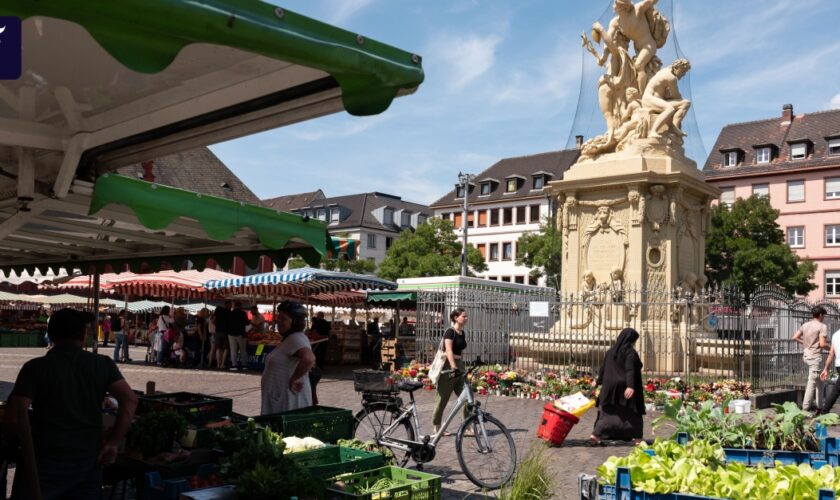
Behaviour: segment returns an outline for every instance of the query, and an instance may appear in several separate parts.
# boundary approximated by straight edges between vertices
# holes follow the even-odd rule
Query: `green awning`
[[[308,219],[289,213],[281,212],[264,207],[161,185],[119,175],[106,174],[96,179],[89,214],[94,215],[109,204],[125,205],[132,210],[141,224],[149,229],[158,230],[166,228],[179,217],[186,217],[198,221],[212,240],[225,241],[233,237],[237,230],[247,227],[255,232],[261,244],[269,250],[276,250],[284,247],[293,238],[300,240],[316,250],[319,254],[324,255],[327,249],[326,226],[321,220]]]
[[[383,291],[381,292],[368,292],[367,297],[367,302],[370,303],[390,302],[405,301],[417,301],[417,296],[416,292],[392,291]]]
[[[199,43],[223,46],[324,71],[333,77],[340,85],[344,108],[353,115],[370,115],[385,111],[400,90],[415,89],[424,79],[420,57],[384,44],[261,1],[253,0],[59,0],[42,1],[21,0],[3,0],[0,14],[17,16],[25,19],[36,16],[55,18],[74,22],[85,28],[100,46],[127,68],[140,73],[157,73],[165,70],[185,47]]]

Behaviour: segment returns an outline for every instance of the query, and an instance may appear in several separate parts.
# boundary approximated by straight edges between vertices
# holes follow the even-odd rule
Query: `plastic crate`
[[[709,497],[684,493],[650,494],[640,491],[633,490],[630,472],[628,468],[621,467],[617,469],[615,486],[601,484],[598,488],[598,498],[601,500],[724,500],[717,497]],[[827,489],[820,489],[815,500],[828,500],[835,499],[835,493]],[[590,498],[583,489],[583,481],[579,480],[579,498],[584,499]]]
[[[384,371],[377,371],[369,369],[353,370],[354,380],[354,390],[357,392],[400,392],[397,387],[395,378],[388,372]]]
[[[331,486],[327,489],[326,500],[350,499],[369,500],[388,500],[392,499],[409,500],[441,500],[441,476],[391,466],[340,476],[335,479],[344,483],[346,490],[342,491]],[[352,491],[360,486],[372,485],[384,477],[394,481],[397,485],[382,491],[371,493],[353,493]]]
[[[823,467],[823,465],[840,466],[840,453],[837,449],[838,444],[836,438],[821,438],[821,452],[809,452],[778,450],[748,449],[734,448],[724,448],[726,460],[751,466],[763,465],[767,467],[773,467],[777,461],[785,465],[791,465],[808,464],[815,468]],[[687,443],[689,438],[686,433],[678,433],[677,442],[683,445]]]
[[[295,436],[299,437],[310,436],[326,443],[334,443],[341,439],[353,439],[355,423],[352,412],[346,409],[320,406],[313,406],[280,413],[253,417],[256,423],[267,427],[286,436]]]
[[[286,456],[307,470],[312,476],[325,479],[342,474],[364,471],[379,468],[385,466],[385,460],[383,454],[352,448],[333,446],[328,446],[323,448],[294,453]]]
[[[182,415],[190,422],[203,422],[228,416],[232,414],[232,399],[185,392],[176,392],[174,393],[165,393],[138,397],[138,406],[136,414],[140,415],[155,411],[172,410]]]
[[[168,479],[164,479],[158,471],[145,473],[145,483],[140,495],[140,500],[177,500],[181,498],[181,494],[186,492],[209,488],[217,486],[208,486],[201,488],[191,488],[189,482],[189,476]],[[198,467],[195,475],[204,480],[208,480],[210,476],[217,475],[219,471],[215,464],[206,464]]]
[[[562,410],[557,409],[551,402],[544,406],[544,410],[541,422],[537,430],[537,436],[550,443],[557,446],[561,445],[574,425],[578,423],[579,419],[575,416]]]

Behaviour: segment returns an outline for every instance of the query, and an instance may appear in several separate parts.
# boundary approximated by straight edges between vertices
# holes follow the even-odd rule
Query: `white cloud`
[[[569,50],[570,44],[564,41],[556,43],[556,49],[546,57],[536,61],[529,67],[525,67],[513,72],[509,77],[495,79],[496,84],[490,93],[490,98],[498,102],[534,103],[544,106],[549,103],[561,100],[567,96],[578,91],[580,76],[580,54],[578,50]]]
[[[830,99],[828,106],[828,107],[833,108],[840,108],[840,93],[838,93]]]
[[[329,140],[357,135],[373,128],[386,121],[390,120],[394,116],[394,112],[389,114],[383,114],[366,117],[354,117],[350,116],[342,117],[343,124],[337,125],[334,123],[317,123],[307,124],[308,127],[289,128],[287,131],[294,138],[303,141],[313,142]]]
[[[331,24],[341,24],[353,16],[373,3],[373,0],[340,0],[332,2],[331,14],[328,22]]]
[[[460,90],[490,70],[495,63],[496,49],[503,38],[497,34],[484,36],[472,34],[473,35],[449,36],[438,37],[429,50],[432,57],[426,59],[439,61],[447,67],[446,72],[450,78],[450,84],[455,90]]]

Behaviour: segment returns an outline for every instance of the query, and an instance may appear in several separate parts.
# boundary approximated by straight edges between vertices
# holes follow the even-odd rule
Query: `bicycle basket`
[[[396,381],[388,372],[365,369],[353,371],[354,377],[354,390],[357,392],[387,392],[385,393],[400,392],[396,385]]]

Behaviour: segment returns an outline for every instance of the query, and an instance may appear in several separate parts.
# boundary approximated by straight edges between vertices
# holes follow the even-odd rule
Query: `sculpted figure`
[[[610,287],[612,302],[623,302],[624,293],[623,288],[623,270],[618,267],[614,267],[611,271],[610,275],[611,283]]]
[[[629,40],[620,33],[616,33],[612,36],[608,35],[600,23],[596,22],[593,25],[593,38],[597,41],[603,40],[605,44],[604,54],[599,54],[584,33],[582,37],[583,45],[596,59],[599,66],[605,66],[609,60],[606,73],[599,78],[598,85],[598,96],[599,106],[607,124],[607,133],[603,144],[613,144],[612,136],[615,130],[623,121],[622,113],[624,89],[637,81],[633,62],[627,51]]]
[[[651,80],[648,87],[645,91],[642,100],[643,105],[647,110],[658,112],[658,116],[650,128],[649,137],[654,138],[661,137],[661,128],[665,126],[680,139],[686,135],[681,128],[682,121],[691,106],[691,101],[682,98],[678,86],[678,80],[684,76],[690,69],[690,62],[684,59],[678,59],[669,66],[659,71]]]
[[[670,28],[666,20],[653,8],[658,0],[643,0],[635,4],[630,0],[614,0],[614,10],[617,15],[612,19],[609,25],[607,35],[608,39],[615,40],[619,33],[633,42],[636,53],[633,63],[635,68],[637,81],[637,88],[643,91],[646,87],[648,80],[648,64],[655,60],[657,49],[665,45]]]
[[[583,279],[581,285],[581,299],[586,302],[594,301],[597,293],[597,286],[596,279],[593,272],[589,270],[584,271]]]
[[[625,92],[626,103],[622,107],[622,115],[621,124],[615,133],[615,139],[617,143],[616,151],[622,151],[627,143],[634,139],[647,137],[648,133],[648,115],[640,100],[639,91],[634,87],[628,87]]]

